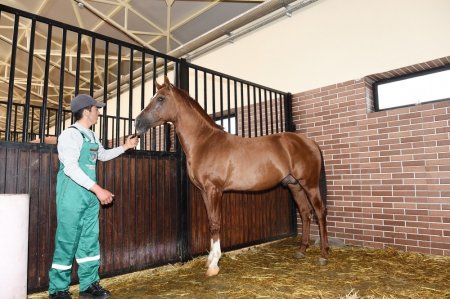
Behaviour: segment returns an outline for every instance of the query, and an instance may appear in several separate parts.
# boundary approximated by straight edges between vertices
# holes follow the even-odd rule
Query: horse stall
[[[339,203],[335,201],[341,194],[336,172],[341,169],[330,156],[330,145],[315,131],[311,134],[305,131],[306,111],[297,108],[293,116],[293,102],[312,100],[309,94],[294,95],[195,65],[185,60],[172,57],[138,46],[5,6],[0,4],[1,51],[8,54],[8,63],[0,66],[7,79],[0,81],[0,192],[6,194],[29,194],[28,267],[27,286],[28,298],[47,298],[48,274],[52,259],[56,226],[55,187],[59,164],[56,145],[57,136],[73,122],[69,101],[77,94],[86,93],[106,103],[99,121],[93,128],[105,148],[119,146],[127,136],[135,133],[136,117],[147,105],[166,75],[176,88],[187,92],[216,124],[232,135],[250,138],[295,131],[294,120],[301,125],[299,129],[323,148],[332,200],[328,202],[328,219],[331,241],[330,262],[325,265],[318,263],[321,248],[312,241],[305,257],[299,258],[298,252],[301,242],[297,232],[302,226],[289,190],[281,185],[259,192],[233,191],[225,192],[221,204],[221,244],[223,252],[220,275],[206,278],[204,265],[211,246],[207,214],[201,192],[189,179],[186,158],[172,123],[167,123],[153,128],[141,135],[138,147],[111,161],[98,163],[98,183],[115,194],[114,203],[100,209],[101,283],[118,298],[148,298],[153,296],[164,298],[250,298],[254,297],[291,298],[446,298],[450,295],[449,258],[399,251],[391,247],[384,250],[359,247],[382,247],[347,240],[347,231],[340,233]],[[73,264],[71,293],[77,296],[76,262]],[[312,215],[312,236],[320,237],[317,222]],[[353,246],[342,246],[340,239]]]
[[[74,121],[69,107],[72,96],[81,93],[87,93],[98,99],[105,99],[106,105],[97,125],[93,128],[106,149],[120,145],[124,137],[134,133],[134,118],[145,106],[155,92],[155,81],[166,75],[174,79],[175,84],[191,93],[217,123],[233,134],[249,137],[253,137],[291,130],[290,98],[289,94],[210,70],[143,48],[2,5],[0,23],[3,28],[11,28],[7,36],[0,41],[2,52],[9,53],[9,65],[2,65],[2,71],[9,74],[8,80],[1,82],[0,165],[0,192],[7,194],[29,194],[30,200],[28,251],[28,293],[46,289],[48,282],[48,271],[51,263],[56,225],[55,204],[55,183],[59,164],[55,142],[58,135]],[[185,160],[172,126],[167,124],[151,130],[141,137],[139,146],[116,159],[105,163],[99,162],[98,177],[99,184],[115,193],[115,203],[100,209],[102,263],[101,276],[107,277],[177,262],[184,262],[207,252],[210,244],[206,212],[201,195],[187,178]],[[228,192],[222,202],[223,224],[222,228],[223,238],[222,245],[225,250],[236,249],[296,235],[296,219],[295,208],[286,189],[281,187],[256,193]],[[32,28],[24,33],[23,27],[30,23]],[[77,281],[75,268],[72,281]]]

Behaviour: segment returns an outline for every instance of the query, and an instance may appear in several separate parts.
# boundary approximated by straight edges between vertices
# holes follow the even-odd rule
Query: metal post
[[[178,193],[180,206],[180,216],[179,239],[178,237],[179,242],[178,247],[181,261],[187,261],[191,256],[191,248],[190,244],[191,236],[191,228],[188,224],[190,200],[189,199],[189,183],[187,175],[186,157],[182,150],[179,140],[176,141],[176,151],[179,162],[179,166],[177,168],[177,175],[179,182],[177,186],[179,191]],[[189,68],[185,59],[181,59],[178,77],[179,77],[179,88],[189,91]]]

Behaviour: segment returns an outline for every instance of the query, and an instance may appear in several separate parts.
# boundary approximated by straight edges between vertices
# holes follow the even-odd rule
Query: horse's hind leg
[[[295,201],[299,211],[302,222],[302,232],[300,250],[294,255],[298,258],[302,258],[305,256],[306,250],[309,246],[310,238],[310,230],[311,214],[312,210],[309,203],[305,193],[303,189],[297,181],[296,184],[289,184],[288,187]]]
[[[319,187],[312,188],[304,188],[307,196],[315,212],[318,222],[319,226],[321,249],[321,257],[318,262],[322,265],[326,264],[328,259],[328,255],[329,247],[327,234],[326,219],[326,208],[324,203],[321,198]]]

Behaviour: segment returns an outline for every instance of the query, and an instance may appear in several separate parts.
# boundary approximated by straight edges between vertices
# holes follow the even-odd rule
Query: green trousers
[[[56,196],[57,218],[57,227],[55,239],[55,247],[52,265],[49,274],[49,288],[48,290],[50,294],[68,289],[71,282],[71,276],[73,260],[76,259],[78,266],[78,274],[80,286],[80,291],[87,289],[91,284],[100,280],[98,273],[100,262],[99,227],[99,211],[100,205],[96,195],[76,183],[63,173],[64,166],[61,163],[57,178]],[[89,138],[82,134],[85,139],[82,147],[79,160],[80,168],[93,179],[95,180],[95,167],[98,145],[91,143]]]

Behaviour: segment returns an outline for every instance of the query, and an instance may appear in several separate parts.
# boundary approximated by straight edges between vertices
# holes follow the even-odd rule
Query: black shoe
[[[109,298],[111,294],[110,293],[109,291],[100,286],[98,282],[97,282],[95,283],[94,283],[89,287],[85,290],[79,293],[81,299],[82,298],[87,298],[104,299]]]
[[[70,292],[67,290],[63,291],[59,291],[55,293],[49,294],[49,299],[70,299],[72,298]]]

